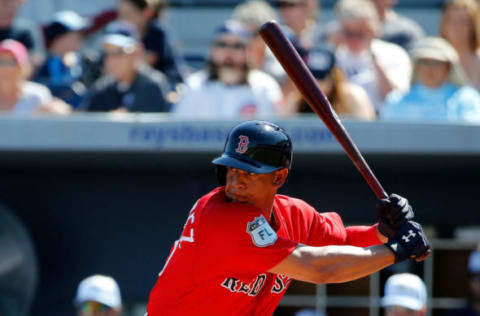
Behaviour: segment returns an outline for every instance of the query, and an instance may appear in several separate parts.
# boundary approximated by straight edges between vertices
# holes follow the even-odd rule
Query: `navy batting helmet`
[[[225,184],[225,167],[230,167],[240,169],[249,172],[262,174],[269,173],[284,168],[290,168],[292,159],[292,144],[289,135],[281,128],[275,124],[263,121],[246,121],[235,126],[230,132],[226,141],[223,154],[212,161],[217,167],[217,174],[221,185]]]

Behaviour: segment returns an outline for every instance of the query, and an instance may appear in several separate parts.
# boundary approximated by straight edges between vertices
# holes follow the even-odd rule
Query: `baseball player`
[[[337,213],[319,213],[311,206],[302,200],[277,194],[277,190],[284,184],[289,174],[292,160],[292,145],[289,135],[281,128],[274,124],[261,121],[246,121],[234,127],[227,138],[223,154],[214,160],[220,186],[199,199],[190,210],[182,234],[174,244],[149,298],[147,316],[175,315],[271,315],[281,300],[292,279],[320,284],[350,281],[373,273],[396,262],[412,258],[421,261],[430,253],[430,247],[420,225],[412,221],[413,212],[406,199],[393,195],[377,204],[379,223],[372,226],[359,226],[345,227]]]

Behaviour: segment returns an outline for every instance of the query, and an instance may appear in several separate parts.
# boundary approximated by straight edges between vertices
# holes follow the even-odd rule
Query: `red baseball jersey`
[[[249,204],[232,202],[227,199],[224,193],[224,188],[220,186],[198,200],[190,211],[181,236],[174,244],[155,285],[150,294],[147,310],[148,316],[175,315],[271,315],[278,305],[290,283],[291,279],[283,275],[272,274],[268,271],[287,257],[296,248],[298,243],[314,246],[337,245],[349,244],[359,246],[367,246],[380,243],[376,236],[374,226],[368,227],[359,226],[345,228],[340,217],[335,213],[319,213],[312,207],[301,200],[281,195],[275,195],[273,208],[274,224],[273,228],[262,213]]]

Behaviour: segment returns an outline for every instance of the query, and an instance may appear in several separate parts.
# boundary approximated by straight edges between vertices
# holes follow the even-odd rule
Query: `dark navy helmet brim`
[[[282,169],[282,167],[277,167],[259,163],[255,161],[247,161],[244,159],[237,158],[227,154],[223,154],[223,155],[213,160],[212,163],[218,165],[225,166],[242,170],[253,173],[264,174],[270,173],[277,170]]]

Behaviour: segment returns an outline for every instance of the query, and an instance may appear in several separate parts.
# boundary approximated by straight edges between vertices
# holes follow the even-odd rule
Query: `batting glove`
[[[395,263],[401,262],[410,258],[414,259],[419,262],[425,260],[431,252],[431,246],[424,233],[421,225],[413,221],[407,221],[399,227],[394,237],[390,238],[388,242],[385,245],[395,254]]]
[[[391,194],[388,199],[384,199],[380,200],[376,207],[376,211],[377,219],[379,223],[378,228],[380,232],[385,236],[389,238],[394,236],[399,227],[409,220],[413,219],[414,215],[412,208],[409,204],[407,199],[400,196],[396,194]]]

